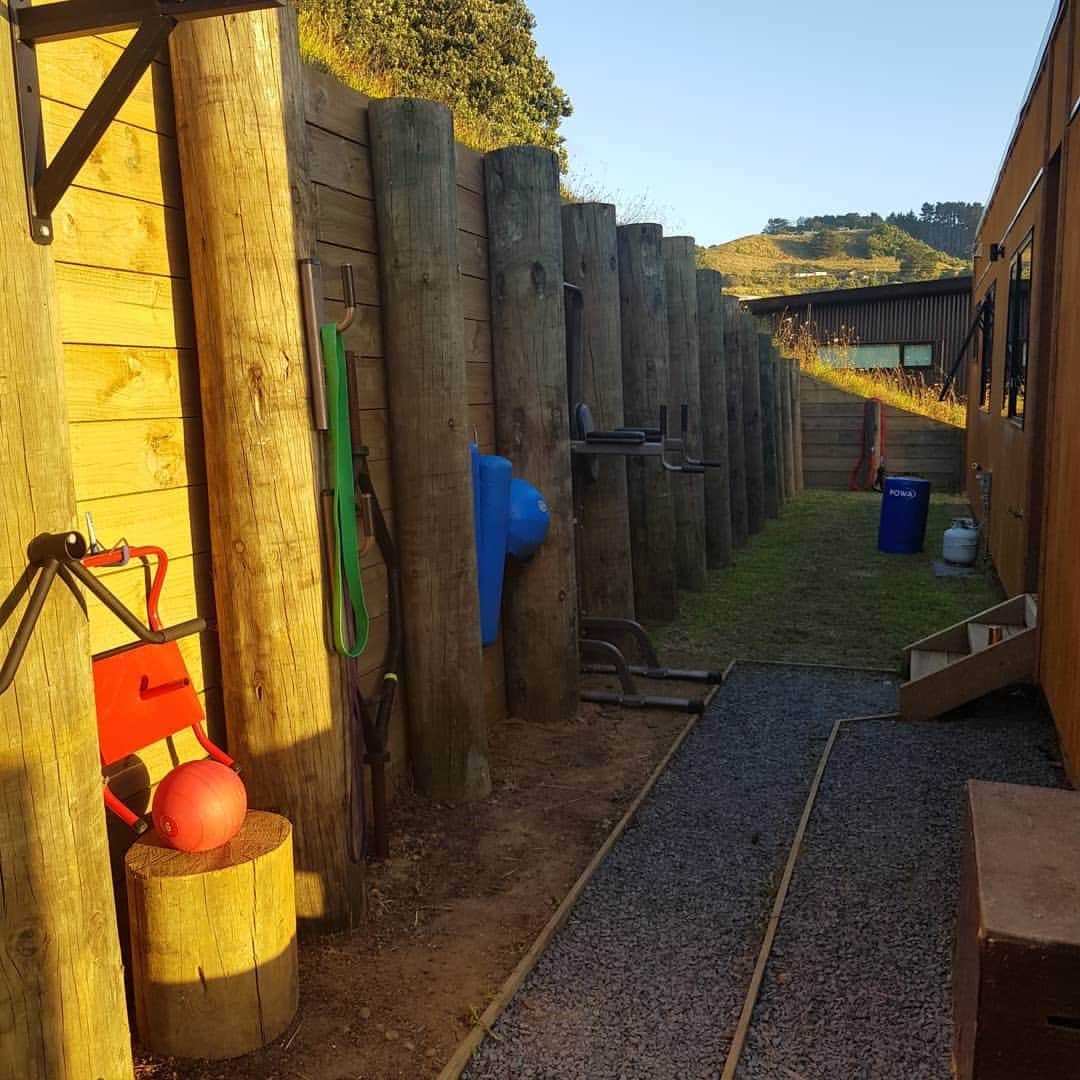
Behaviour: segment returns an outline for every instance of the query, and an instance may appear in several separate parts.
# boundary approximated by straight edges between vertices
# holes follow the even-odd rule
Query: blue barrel
[[[885,477],[879,528],[878,545],[881,552],[893,554],[916,554],[923,551],[931,488],[931,482],[925,479],[897,476]]]
[[[472,459],[475,529],[479,584],[482,644],[486,646],[494,643],[498,636],[507,544],[512,468],[510,460],[498,456],[481,454],[473,443]]]

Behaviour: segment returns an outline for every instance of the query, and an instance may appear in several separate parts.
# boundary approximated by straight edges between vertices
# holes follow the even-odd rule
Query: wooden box
[[[973,781],[967,785],[968,819],[953,966],[954,1036],[954,1073],[958,1080],[1063,1080],[1080,1077],[1080,792]]]

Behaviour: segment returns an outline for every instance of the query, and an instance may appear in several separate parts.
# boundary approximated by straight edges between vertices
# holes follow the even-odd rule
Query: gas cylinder
[[[944,561],[952,565],[969,566],[975,563],[978,547],[978,526],[972,518],[958,518],[953,520],[949,529],[944,532],[942,555]]]

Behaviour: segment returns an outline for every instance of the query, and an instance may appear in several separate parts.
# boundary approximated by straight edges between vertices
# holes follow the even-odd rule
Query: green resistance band
[[[321,330],[329,412],[331,481],[333,485],[334,562],[332,580],[332,616],[335,647],[340,654],[352,658],[360,656],[366,647],[369,634],[369,616],[366,606],[361,574],[349,409],[345,352],[342,337],[335,324],[327,323]],[[353,647],[349,647],[346,632],[346,591],[353,616]]]

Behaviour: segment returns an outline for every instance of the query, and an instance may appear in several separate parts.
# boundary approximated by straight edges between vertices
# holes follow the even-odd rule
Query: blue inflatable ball
[[[511,481],[510,492],[507,551],[522,560],[532,555],[546,539],[550,525],[550,515],[548,506],[541,493],[532,485],[516,477]]]

